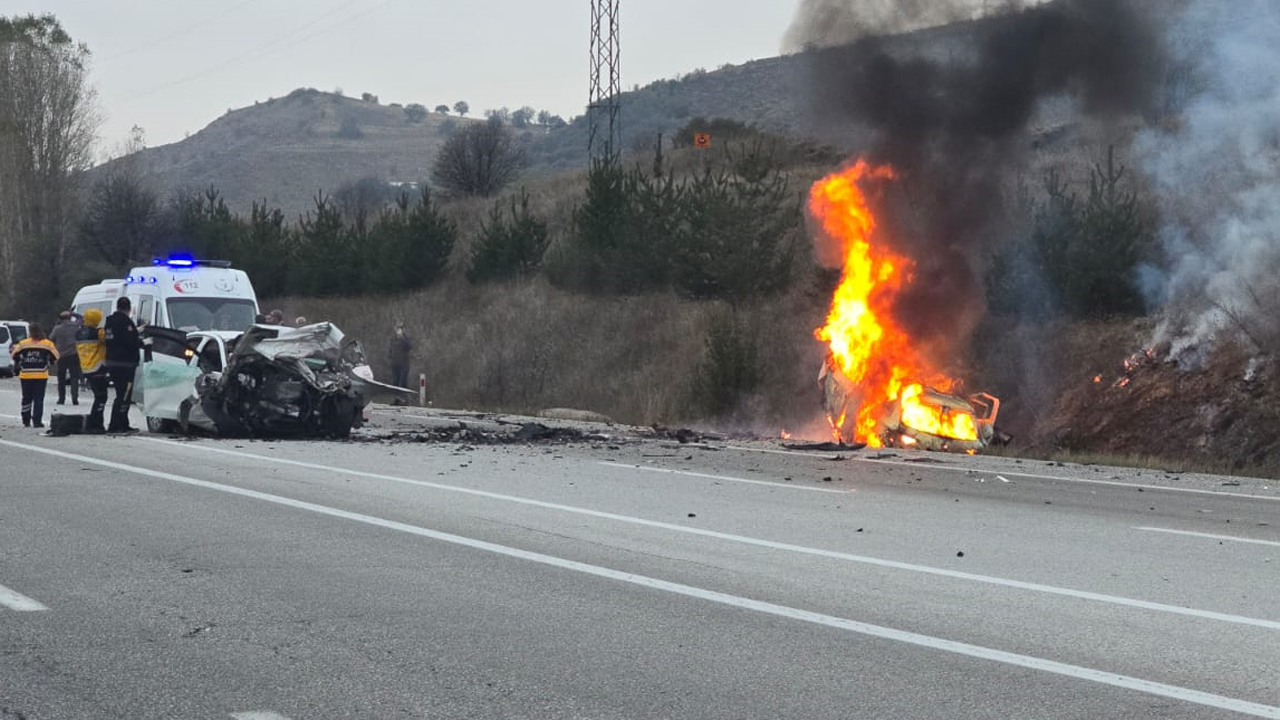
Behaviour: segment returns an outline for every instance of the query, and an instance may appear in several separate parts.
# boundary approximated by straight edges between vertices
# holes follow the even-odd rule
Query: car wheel
[[[147,417],[146,422],[148,431],[154,433],[166,433],[170,434],[179,432],[180,426],[177,421],[152,417]]]

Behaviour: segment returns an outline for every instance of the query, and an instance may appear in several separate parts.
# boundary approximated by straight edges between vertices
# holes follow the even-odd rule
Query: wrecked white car
[[[147,419],[149,431],[205,432],[222,436],[344,438],[363,423],[363,410],[370,402],[408,401],[414,392],[372,380],[359,341],[347,339],[332,323],[317,323],[297,328],[254,324],[240,334],[217,331],[184,332],[165,328],[145,328],[142,334],[149,347],[139,373],[135,398]]]
[[[1000,408],[1000,399],[985,392],[963,397],[917,383],[907,383],[893,400],[874,410],[874,431],[864,438],[858,437],[858,421],[862,394],[828,356],[819,375],[826,417],[839,443],[851,446],[860,441],[875,447],[912,447],[927,450],[973,452],[991,445],[1006,445],[1012,438],[995,427]]]

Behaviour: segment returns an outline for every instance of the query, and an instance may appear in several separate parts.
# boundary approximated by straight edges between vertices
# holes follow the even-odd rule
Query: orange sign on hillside
[[[710,146],[711,142],[711,135],[708,133],[696,133],[694,136],[694,145],[699,148],[706,148]]]

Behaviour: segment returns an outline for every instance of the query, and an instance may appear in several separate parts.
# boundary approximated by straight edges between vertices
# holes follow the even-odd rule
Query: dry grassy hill
[[[330,193],[345,183],[371,177],[386,181],[424,181],[438,149],[453,127],[476,119],[429,114],[418,122],[411,121],[404,108],[303,88],[285,96],[228,112],[200,131],[178,143],[143,150],[138,158],[150,179],[165,197],[174,190],[217,188],[234,212],[246,214],[254,201],[281,208],[292,218],[312,207],[317,192]]]
[[[144,150],[136,158],[163,197],[177,190],[217,188],[235,213],[247,214],[254,200],[282,209],[292,218],[314,207],[313,199],[320,190],[329,193],[347,183],[370,177],[385,181],[425,181],[439,147],[459,124],[480,121],[484,109],[476,109],[471,118],[431,113],[418,123],[410,120],[404,108],[311,89],[298,89],[285,96],[230,111],[182,141]],[[730,119],[774,133],[813,140],[851,152],[860,139],[857,128],[824,120],[813,106],[823,89],[811,87],[810,55],[796,54],[709,69],[694,69],[679,78],[659,80],[622,94],[621,145],[626,152],[649,148],[660,133],[668,140],[696,117]],[[580,116],[560,129],[534,127],[518,132],[530,159],[526,181],[587,166],[587,120]],[[888,47],[945,54],[954,41],[973,31],[974,23],[960,23],[890,38]]]

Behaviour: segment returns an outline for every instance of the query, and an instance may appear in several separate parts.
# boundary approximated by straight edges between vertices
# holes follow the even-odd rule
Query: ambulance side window
[[[153,296],[144,295],[139,298],[138,306],[136,314],[134,318],[136,324],[154,324],[154,314],[155,304]]]

